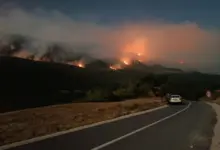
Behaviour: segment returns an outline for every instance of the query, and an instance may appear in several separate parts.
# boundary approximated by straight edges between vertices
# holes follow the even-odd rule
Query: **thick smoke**
[[[36,11],[28,12],[19,8],[14,8],[9,10],[1,9],[0,14],[0,31],[1,37],[11,34],[21,35],[31,39],[29,42],[23,45],[23,49],[39,55],[45,54],[49,46],[54,43],[62,45],[67,51],[72,52],[85,53],[94,57],[103,58],[111,58],[132,57],[129,53],[135,52],[143,54],[144,56],[142,61],[147,62],[152,61],[172,65],[178,65],[178,61],[184,61],[184,65],[196,68],[204,68],[213,67],[219,63],[216,55],[220,54],[218,42],[219,35],[216,31],[204,29],[195,23],[190,22],[176,23],[162,22],[145,20],[140,22],[118,24],[113,26],[102,25],[98,24],[94,21],[77,21],[57,11],[48,12],[38,9]]]

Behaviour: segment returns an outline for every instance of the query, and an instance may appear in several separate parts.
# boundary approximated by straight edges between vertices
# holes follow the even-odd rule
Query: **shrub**
[[[114,92],[113,90],[113,95],[117,96],[115,97],[126,98],[131,98],[135,96],[135,93],[127,88],[120,88],[116,89]]]
[[[93,90],[89,90],[86,94],[87,99],[90,101],[107,101],[109,96],[110,96],[110,93],[108,91],[101,89],[95,89]]]
[[[139,96],[148,96],[153,95],[149,93],[152,92],[151,87],[146,83],[142,83],[144,84],[139,85],[141,84],[138,85],[135,91],[135,93]]]

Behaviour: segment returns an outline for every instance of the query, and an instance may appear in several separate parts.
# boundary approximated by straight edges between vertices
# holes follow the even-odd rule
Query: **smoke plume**
[[[33,53],[44,54],[49,46],[53,43],[60,44],[68,51],[73,52],[85,53],[94,57],[101,58],[111,58],[126,59],[141,58],[140,61],[147,62],[152,61],[172,65],[184,65],[196,68],[200,68],[215,67],[219,62],[216,56],[220,54],[219,45],[219,32],[202,28],[197,24],[193,22],[174,23],[148,20],[145,20],[133,23],[120,23],[114,26],[108,25],[102,25],[98,24],[94,21],[79,21],[57,11],[48,12],[40,9],[37,9],[31,12],[28,12],[20,8],[13,8],[6,11],[3,7],[0,11],[0,33],[1,37],[11,34],[21,35],[31,39],[29,42],[23,45],[23,49],[24,49]]]

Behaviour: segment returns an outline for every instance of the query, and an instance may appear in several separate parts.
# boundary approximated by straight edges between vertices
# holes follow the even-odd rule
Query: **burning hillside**
[[[144,38],[136,39],[132,41],[129,43],[124,44],[125,46],[120,49],[119,48],[120,54],[118,60],[118,62],[109,63],[99,62],[91,62],[91,58],[85,55],[73,52],[75,50],[68,49],[61,45],[56,43],[47,44],[43,48],[39,46],[33,46],[34,40],[32,39],[27,38],[23,36],[13,35],[9,35],[11,36],[6,36],[1,39],[0,40],[0,55],[6,56],[19,57],[17,58],[29,59],[35,61],[55,62],[60,63],[77,66],[77,67],[84,68],[88,65],[89,68],[93,68],[93,66],[97,66],[98,68],[102,68],[116,70],[125,68],[127,66],[132,65],[133,61],[136,60],[141,62],[145,60],[146,56],[145,54],[146,46],[146,42]]]
[[[1,39],[0,40],[0,56],[6,56],[15,57],[35,61],[52,62],[71,65],[81,68],[85,68],[97,70],[113,70],[113,71],[126,69],[139,70],[146,70],[147,68],[145,64],[143,63],[147,61],[147,51],[148,49],[147,44],[147,40],[144,38],[137,38],[130,41],[130,43],[125,43],[121,45],[125,45],[119,49],[118,55],[114,61],[108,62],[106,58],[99,59],[85,52],[80,52],[83,48],[66,46],[65,44],[51,43],[47,44],[43,46],[38,44],[37,46],[32,43],[36,42],[32,39],[30,39],[22,36],[13,35],[7,36]],[[75,48],[81,49],[76,51]],[[179,63],[183,64],[183,60]]]

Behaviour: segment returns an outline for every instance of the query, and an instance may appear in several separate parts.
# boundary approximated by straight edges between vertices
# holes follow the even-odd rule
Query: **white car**
[[[174,103],[172,104],[177,103],[183,103],[182,99],[180,95],[171,95],[168,100],[168,103],[171,103],[169,104]]]

